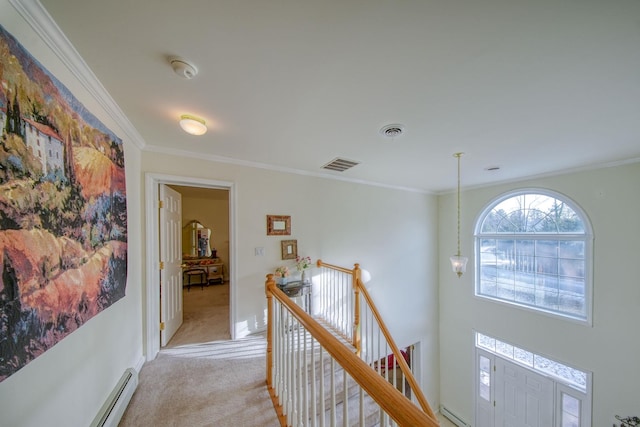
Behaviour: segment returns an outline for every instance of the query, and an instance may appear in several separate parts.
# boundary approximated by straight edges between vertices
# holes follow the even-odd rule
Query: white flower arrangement
[[[310,257],[303,257],[297,256],[296,259],[296,266],[297,270],[301,272],[312,267],[312,262]]]

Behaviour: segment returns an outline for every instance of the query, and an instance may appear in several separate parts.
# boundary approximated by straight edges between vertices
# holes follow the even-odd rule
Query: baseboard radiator
[[[444,406],[440,405],[440,413],[450,421],[454,424],[459,427],[470,427],[470,424],[465,423],[464,421]]]
[[[117,427],[138,384],[138,373],[132,368],[128,368],[124,373],[92,422],[91,427]]]

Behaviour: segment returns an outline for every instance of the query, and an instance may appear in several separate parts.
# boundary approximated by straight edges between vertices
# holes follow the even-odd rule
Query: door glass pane
[[[487,336],[480,333],[476,333],[477,346],[485,348],[493,352],[495,352],[495,339]]]
[[[480,397],[488,402],[490,401],[491,365],[490,359],[481,355],[479,358],[479,393]]]
[[[534,369],[544,373],[553,375],[553,376],[562,380],[566,383],[575,387],[583,391],[586,391],[586,382],[587,376],[585,372],[567,366],[563,364],[538,355],[534,355]]]
[[[572,396],[562,392],[562,420],[561,427],[580,427],[580,400]]]
[[[530,367],[533,367],[533,353],[530,352],[519,348],[518,347],[514,347],[514,360],[526,365]]]
[[[510,359],[514,359],[514,347],[511,345],[501,341],[497,340],[496,341],[496,352],[501,355],[505,356]]]

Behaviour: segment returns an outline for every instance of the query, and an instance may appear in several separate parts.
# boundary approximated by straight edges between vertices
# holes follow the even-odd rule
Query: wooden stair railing
[[[347,374],[361,388],[359,408],[362,412],[363,393],[370,397],[381,410],[379,425],[388,425],[437,427],[439,423],[427,404],[428,411],[423,411],[408,399],[388,381],[373,370],[371,366],[356,355],[354,351],[343,343],[287,296],[276,284],[272,274],[268,274],[265,286],[267,301],[267,385],[281,422],[282,426],[313,425],[324,425],[324,414],[309,414],[310,401],[315,409],[316,398],[310,390],[314,390],[317,381],[314,376],[316,368],[307,369],[307,360],[315,358],[315,342],[319,347],[320,360],[325,351],[339,366],[344,370],[344,394],[346,402]],[[344,416],[343,420],[348,420],[348,404],[343,404]],[[307,377],[311,370],[312,385],[303,382]],[[324,404],[324,394],[321,390],[320,402]],[[317,416],[322,417],[322,422],[317,424]],[[330,384],[333,388],[333,373]],[[320,379],[320,390],[324,383]],[[335,402],[335,398],[331,396],[331,401]],[[335,415],[331,425],[335,424]],[[311,350],[307,353],[308,345]],[[387,415],[391,420],[387,421]]]
[[[317,260],[317,268],[326,269],[332,272],[330,276],[332,280],[335,276],[334,273],[351,275],[350,285],[352,286],[353,298],[353,319],[352,332],[349,336],[353,345],[356,349],[357,355],[362,356],[362,337],[363,333],[361,300],[374,319],[377,327],[384,338],[393,355],[393,359],[399,366],[404,378],[408,382],[412,397],[416,400],[424,412],[428,414],[431,418],[436,418],[434,413],[429,404],[412,371],[390,333],[362,280],[362,271],[359,264],[355,264],[352,270],[330,264],[325,263],[321,260]],[[344,284],[345,280],[339,280],[340,284]],[[384,353],[385,358],[385,362],[389,360]],[[341,293],[338,291],[333,291],[333,293]]]

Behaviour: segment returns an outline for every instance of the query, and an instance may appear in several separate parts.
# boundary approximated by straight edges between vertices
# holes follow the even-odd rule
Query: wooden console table
[[[183,274],[183,285],[189,286],[193,284],[208,285],[216,282],[220,283],[224,283],[224,265],[219,258],[202,258],[198,259],[187,259],[182,262]],[[194,281],[198,279],[198,283]]]

